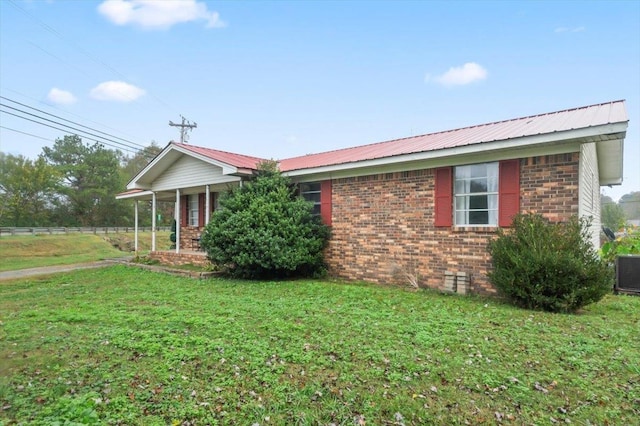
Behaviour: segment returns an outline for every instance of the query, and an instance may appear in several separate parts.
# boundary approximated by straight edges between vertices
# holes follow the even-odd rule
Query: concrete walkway
[[[91,269],[103,267],[115,264],[116,263],[128,263],[131,258],[127,257],[126,258],[110,259],[87,263],[64,265],[59,265],[42,267],[8,271],[0,272],[0,281],[7,280],[25,278],[36,276],[47,275],[63,272],[85,269]]]

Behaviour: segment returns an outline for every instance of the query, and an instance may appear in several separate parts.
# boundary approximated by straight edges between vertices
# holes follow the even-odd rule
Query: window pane
[[[487,192],[487,183],[486,179],[472,179],[470,183],[470,192],[472,193],[476,193],[480,192],[483,193]]]
[[[307,201],[310,201],[316,203],[320,203],[321,199],[321,194],[319,193],[305,193],[307,194],[303,194],[303,198]]]
[[[455,193],[458,194],[468,193],[470,189],[470,181],[468,180],[456,180],[455,183]]]
[[[455,209],[458,210],[468,210],[468,197],[462,196],[456,196],[455,199]]]
[[[493,177],[489,177],[487,180],[487,188],[486,192],[493,192],[497,193],[498,191],[498,178],[499,177],[495,176]]]
[[[299,187],[300,189],[301,194],[312,191],[317,191],[319,192],[321,190],[319,182],[314,182],[310,183],[301,183]]]
[[[488,209],[488,203],[487,196],[485,195],[478,195],[476,196],[469,196],[469,206],[470,210],[484,210]]]
[[[470,169],[471,177],[486,177],[487,175],[487,165],[485,164],[473,164],[475,165],[467,166],[471,168]]]
[[[475,211],[471,210],[473,211],[469,211],[469,224],[479,224],[483,225],[488,224],[488,212],[486,211]]]

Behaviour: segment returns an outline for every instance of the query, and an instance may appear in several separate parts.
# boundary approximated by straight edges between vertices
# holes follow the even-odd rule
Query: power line
[[[103,127],[120,133],[134,138],[136,137],[134,136],[105,124],[82,116],[60,108],[55,105],[51,105],[47,104],[47,106],[65,113],[83,120]],[[5,87],[0,86],[0,90],[12,92],[25,98],[29,99],[38,103],[44,103],[40,100],[35,98],[18,91]],[[30,107],[34,109],[36,108]]]
[[[0,107],[10,108],[11,109],[30,116],[62,126],[66,127],[74,131],[73,133],[82,132],[91,136],[100,138],[110,142],[114,144],[119,145],[126,148],[130,150],[139,150],[139,148],[133,147],[129,145],[119,142],[113,140],[75,127],[53,120],[14,107],[1,103],[0,102]],[[21,118],[26,118],[15,114],[11,114]],[[6,111],[0,110],[0,112],[8,113]]]
[[[56,118],[90,130],[96,132],[100,133],[109,137],[117,139],[127,143],[133,145],[143,148],[146,146],[131,141],[96,129],[67,119],[47,112],[31,106],[25,104],[11,99],[0,95],[0,99],[6,100],[22,106]],[[9,106],[7,106],[10,108],[15,109]]]
[[[47,141],[53,142],[54,140],[40,136],[30,133],[11,128],[0,125],[0,129],[1,128],[18,133],[29,136],[39,139]]]
[[[7,111],[0,110],[0,113],[4,113],[10,115],[38,124],[58,130],[67,133],[75,134],[89,140],[95,141],[95,142],[109,146],[113,148],[119,149],[136,154],[142,151],[138,149],[132,149],[131,147],[125,148],[120,148],[102,140],[96,139],[92,137],[86,136],[77,132],[70,132],[69,129],[60,128],[49,124],[40,122],[30,118],[21,116]],[[59,123],[55,123],[59,125],[65,126],[66,125]]]
[[[31,19],[44,29],[54,35],[62,41],[68,44],[89,59],[107,69],[120,78],[124,80],[130,80],[123,74],[78,45],[68,40],[57,30],[36,17],[31,13],[20,6],[13,0],[9,0],[9,3]],[[154,94],[148,91],[147,91],[154,99],[170,111],[172,107]],[[57,59],[63,61],[44,49],[34,44],[34,45]]]

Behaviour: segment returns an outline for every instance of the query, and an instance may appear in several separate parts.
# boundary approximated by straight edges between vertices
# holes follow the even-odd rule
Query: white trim
[[[154,191],[152,194],[152,233],[151,252],[156,251],[156,227],[157,207],[157,199],[156,194]]]
[[[153,192],[149,190],[144,190],[146,191],[138,191],[131,193],[125,193],[116,195],[115,199],[125,199],[138,198],[152,195]]]
[[[138,233],[139,211],[139,200],[136,199],[134,202],[134,251],[137,256],[138,253]]]
[[[181,209],[180,202],[180,189],[176,189],[176,205],[175,210],[176,230],[175,235],[176,233],[176,254],[180,254],[180,230],[181,226],[180,215],[181,214],[180,207]]]
[[[626,132],[627,122],[623,122],[560,132],[556,132],[518,138],[488,142],[481,142],[463,146],[421,152],[347,163],[294,170],[282,173],[291,177],[318,174],[325,174],[367,168],[383,168],[387,166],[395,165],[398,169],[393,171],[402,171],[415,169],[415,162],[431,161],[435,164],[428,167],[434,167],[465,164],[458,157],[473,156],[473,158],[465,161],[482,162],[477,157],[490,153],[493,162],[514,157],[502,154],[503,158],[499,158],[503,152],[510,151],[523,151],[521,157],[532,155],[526,151],[537,152],[533,155],[551,155],[559,153],[575,152],[579,151],[579,145],[587,138]]]
[[[180,156],[185,155],[189,156],[207,163],[222,168],[222,175],[231,175],[238,172],[238,168],[229,164],[212,159],[201,154],[196,153],[174,144],[170,143],[160,153],[137,174],[128,182],[126,188],[130,190],[133,189],[148,189],[148,185],[139,183],[151,170],[157,167],[166,160],[169,161],[169,165],[174,163]],[[171,156],[177,157],[171,160]],[[177,156],[176,154],[181,154]]]
[[[282,173],[294,177],[296,182],[308,182],[330,178],[335,179],[370,175],[375,174],[389,173],[428,169],[441,167],[456,166],[487,162],[493,162],[517,158],[524,158],[543,155],[552,155],[579,152],[580,148],[580,143],[573,141],[562,144],[506,149],[499,151],[487,149],[481,152],[463,153],[458,154],[449,152],[447,156],[409,160],[405,157],[402,162],[390,163],[378,162],[366,165],[358,163],[361,167],[356,168],[354,163],[349,163],[350,167],[339,170],[324,170],[320,173],[317,168],[315,173],[309,175]]]
[[[207,184],[205,187],[205,222],[204,226],[208,225],[208,224],[210,220],[210,194],[211,196],[210,189],[210,185]]]

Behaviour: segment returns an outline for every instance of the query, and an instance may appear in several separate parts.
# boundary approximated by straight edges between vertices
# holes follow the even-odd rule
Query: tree
[[[120,173],[120,161],[122,157],[121,152],[105,149],[102,144],[85,145],[80,137],[76,135],[68,136],[56,140],[52,148],[43,147],[43,157],[57,170],[64,180],[58,188],[59,198],[56,202],[56,207],[59,213],[60,224],[88,226],[113,225],[119,224],[126,213],[119,211],[122,207],[116,203],[115,194],[121,190],[123,185]]]
[[[138,152],[134,155],[125,158],[121,170],[121,175],[122,183],[121,190],[123,190],[128,182],[154,159],[163,149],[153,141],[149,146]],[[169,224],[173,217],[175,202],[158,202],[156,208],[158,213],[163,219],[156,224]],[[139,202],[139,224],[142,226],[151,226],[151,210],[152,212],[151,202]],[[132,216],[134,200],[119,200],[119,206],[130,214],[123,216],[121,224],[132,225],[134,220]]]
[[[619,204],[625,212],[627,219],[636,220],[640,220],[640,191],[636,191],[624,195],[619,199]]]
[[[50,207],[58,181],[59,176],[54,168],[47,164],[45,160],[41,157],[34,161],[28,159],[21,155],[17,156],[9,155],[0,152],[0,224],[4,226],[44,226],[49,224]]]
[[[601,196],[601,221],[602,225],[614,231],[617,231],[623,228],[626,222],[626,217],[624,209],[620,205],[616,203],[608,196]]]
[[[225,267],[231,275],[244,278],[266,278],[316,275],[325,272],[323,250],[328,242],[329,230],[312,211],[312,204],[298,196],[295,188],[288,179],[279,173],[274,162],[267,162],[260,165],[257,175],[253,180],[224,194],[220,201],[221,209],[214,213],[201,238],[201,244],[214,264]]]

